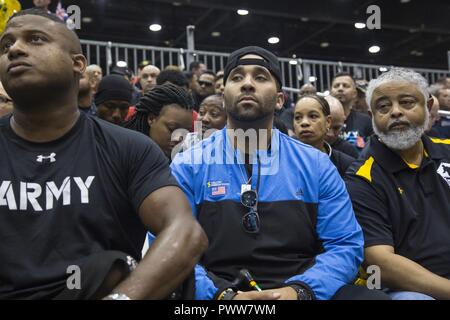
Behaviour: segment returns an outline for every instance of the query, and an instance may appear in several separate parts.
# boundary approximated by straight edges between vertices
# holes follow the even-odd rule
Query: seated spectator
[[[355,80],[353,78],[349,73],[339,73],[334,78],[332,82],[331,95],[338,99],[343,105],[345,117],[346,117],[344,131],[344,140],[346,140],[357,147],[357,148],[362,150],[373,131],[370,117],[366,114],[353,110],[353,106],[358,94]]]
[[[136,87],[135,85],[136,77],[134,77],[133,71],[130,70],[127,66],[123,67],[115,66],[111,71],[110,75],[118,75],[124,77],[132,86],[132,92],[131,105],[136,105],[142,95],[141,90]]]
[[[198,117],[194,123],[194,132],[189,133],[185,138],[182,147],[178,150],[180,151],[189,149],[192,146],[203,139],[207,138],[216,131],[224,128],[226,124],[227,118],[223,103],[223,99],[222,95],[213,95],[206,98],[202,103],[199,110]]]
[[[117,75],[108,75],[102,79],[95,97],[95,104],[97,108],[97,114],[100,119],[119,125],[123,123],[128,112],[128,110],[131,104],[132,94],[132,86],[123,76]]]
[[[356,147],[340,137],[342,133],[345,125],[345,116],[343,107],[340,101],[329,94],[325,99],[328,103],[330,107],[331,124],[330,129],[327,133],[325,139],[331,146],[334,149],[344,153],[355,159],[358,158],[359,155]]]
[[[287,129],[289,135],[293,137],[295,137],[296,136],[294,130],[293,124],[294,116],[294,108],[289,106],[285,108],[280,110],[281,113],[278,118],[284,124]],[[299,94],[299,99],[304,96],[307,95],[313,95],[317,93],[316,89],[312,84],[308,83],[303,85],[300,89]]]
[[[190,72],[196,75],[198,79],[202,73],[206,70],[206,65],[201,61],[194,61],[190,63],[189,68],[189,72]]]
[[[187,91],[171,83],[166,83],[162,85],[158,85],[143,96],[136,108],[136,114],[128,121],[124,125],[125,127],[142,133],[150,137],[162,150],[167,158],[171,159],[172,151],[176,145],[181,145],[186,134],[191,131],[192,125],[192,116],[193,116],[191,104]]]
[[[305,96],[308,95],[315,95],[317,92],[317,90],[314,85],[310,84],[311,83],[306,83],[300,88],[299,93],[299,97]]]
[[[444,86],[443,86],[438,90],[437,94],[437,98],[439,101],[440,109],[446,111],[450,111],[450,87]]]
[[[161,85],[165,83],[171,83],[188,90],[188,82],[186,78],[182,72],[174,69],[167,69],[167,68],[160,72],[156,79],[156,85]],[[130,106],[127,116],[126,115],[125,121],[129,121],[133,117],[136,112],[136,106]],[[193,121],[195,121],[197,117],[196,111],[193,111],[194,115],[193,116]],[[193,122],[192,128],[195,126]]]
[[[0,71],[4,86],[15,102],[14,115],[0,120],[0,143],[2,150],[0,161],[0,258],[0,299],[65,299],[100,299],[119,300],[142,299],[162,299],[168,297],[190,272],[206,247],[207,242],[203,232],[191,214],[188,202],[170,173],[167,160],[157,146],[144,136],[86,115],[78,109],[78,89],[80,77],[86,67],[86,59],[83,55],[78,37],[56,16],[39,9],[27,9],[19,12],[10,19],[2,36]],[[142,260],[140,253],[147,230],[155,234],[158,245],[151,248]],[[33,64],[17,68],[17,62],[24,57]],[[30,41],[30,30],[46,41]]]
[[[227,127],[205,139],[187,151],[177,155],[171,165],[172,171],[188,197],[193,211],[208,235],[210,246],[196,269],[196,299],[236,300],[251,299],[259,300],[364,299],[385,297],[382,293],[351,285],[363,257],[363,237],[361,229],[356,221],[345,186],[336,169],[325,154],[290,138],[272,127],[275,108],[284,104],[284,96],[281,89],[281,71],[277,57],[261,47],[245,47],[234,52],[229,56],[224,75],[224,98],[227,115]],[[261,288],[261,292],[255,291],[244,282],[236,281],[243,269],[248,269]],[[254,143],[239,143],[246,134],[256,134]]]
[[[375,134],[370,141],[370,148],[367,156],[353,164],[347,174],[347,187],[351,197],[356,215],[364,231],[365,243],[365,265],[379,265],[382,285],[388,289],[392,298],[402,300],[450,299],[450,141],[431,138],[424,135],[429,119],[428,110],[433,102],[427,90],[427,81],[419,74],[411,70],[394,68],[370,82],[367,92],[367,102],[371,109]]]
[[[295,106],[294,115],[294,131],[298,139],[304,143],[312,146],[328,155],[331,161],[337,168],[341,177],[344,177],[346,171],[351,164],[355,159],[339,151],[332,148],[325,140],[327,133],[330,129],[331,125],[330,107],[325,99],[317,95],[307,95],[300,98]]]
[[[439,110],[446,111],[450,112],[450,88],[438,83],[438,84],[430,87],[438,88],[430,92],[438,98],[439,104]],[[434,125],[433,128],[434,135],[441,138],[448,139],[450,138],[450,116],[444,114],[439,116]],[[444,83],[446,83],[445,79],[440,80]]]
[[[95,91],[94,94],[97,90],[98,86],[101,81],[103,77],[103,72],[100,66],[93,64],[91,65],[90,65],[86,68],[86,72],[90,75],[89,76],[94,78],[96,83],[95,87]]]
[[[78,102],[80,111],[84,112],[95,117],[97,112],[97,108],[94,102],[94,97],[96,90],[97,83],[96,79],[93,74],[86,70],[82,75],[80,79],[79,87]]]
[[[207,97],[211,95],[215,94],[215,75],[211,70],[206,70],[198,77],[198,85],[195,89],[192,94],[194,102],[194,108],[197,112],[200,105],[203,100]]]
[[[142,90],[142,94],[144,94],[156,86],[156,80],[160,73],[160,69],[157,67],[153,65],[147,65],[140,71],[139,76],[139,80],[140,86]]]
[[[201,121],[202,127],[202,135],[203,139],[207,138],[212,133],[210,129],[221,130],[225,127],[227,119],[227,115],[224,108],[224,103],[222,95],[213,95],[208,97],[204,100],[200,106],[199,111],[198,121]]]
[[[4,116],[6,116],[12,113],[13,109],[13,101],[5,90],[1,82],[0,83],[0,118]]]

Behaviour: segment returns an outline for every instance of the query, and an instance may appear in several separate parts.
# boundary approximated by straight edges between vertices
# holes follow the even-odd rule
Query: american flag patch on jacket
[[[226,193],[226,186],[218,186],[216,187],[212,187],[211,194],[213,196],[225,195]]]

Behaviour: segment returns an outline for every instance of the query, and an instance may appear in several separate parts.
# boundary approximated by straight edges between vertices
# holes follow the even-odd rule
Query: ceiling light
[[[279,43],[280,39],[277,37],[271,37],[268,39],[268,43],[272,44],[276,44]]]
[[[381,72],[386,72],[389,70],[385,67],[380,67],[379,70]]]
[[[292,65],[297,65],[298,63],[298,61],[294,59],[293,59],[288,62]]]
[[[242,16],[248,15],[249,13],[249,11],[245,9],[241,9],[237,10],[237,13]]]
[[[309,78],[309,82],[313,82],[317,81],[317,77],[314,76],[310,76]]]
[[[127,67],[127,62],[123,61],[119,61],[116,63],[117,67],[119,67],[123,68]]]
[[[372,46],[368,49],[370,53],[374,53],[373,54],[380,52],[381,48],[379,46],[375,45],[373,46]]]
[[[214,37],[220,37],[221,35],[221,33],[217,31],[215,31],[211,33],[211,36]]]
[[[329,45],[329,42],[322,42],[320,45],[320,47],[325,48],[329,47],[330,43]]]
[[[358,22],[354,24],[355,28],[360,29],[364,29],[366,26],[366,24],[361,22]]]
[[[149,29],[154,32],[160,31],[162,28],[162,26],[158,24],[154,24],[150,25]]]
[[[83,17],[82,20],[83,23],[90,23],[94,20],[90,17]]]
[[[324,97],[325,96],[329,96],[330,95],[330,91],[328,90],[327,90],[323,92]]]
[[[309,20],[309,18],[307,17],[301,17],[301,21],[304,22],[308,22]]]
[[[400,4],[401,2],[402,4],[410,2],[410,0],[400,0]]]
[[[183,4],[180,2],[176,1],[172,3],[174,7],[175,6],[180,6]]]

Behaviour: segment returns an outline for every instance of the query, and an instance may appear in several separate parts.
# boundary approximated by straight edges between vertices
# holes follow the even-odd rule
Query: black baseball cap
[[[271,52],[263,48],[256,46],[249,46],[237,50],[231,53],[229,57],[226,65],[224,71],[224,85],[225,85],[229,75],[233,69],[241,65],[259,65],[267,68],[270,72],[275,78],[281,90],[282,85],[280,65],[277,57]],[[258,59],[241,59],[244,55],[252,54],[260,56],[264,60]]]

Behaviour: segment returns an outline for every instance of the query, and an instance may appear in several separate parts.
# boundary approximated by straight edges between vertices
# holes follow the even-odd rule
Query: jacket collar
[[[386,170],[392,173],[400,171],[406,169],[410,169],[403,159],[379,140],[378,136],[373,135],[370,140],[370,149],[369,154],[373,156],[376,162]],[[429,158],[435,160],[444,158],[445,156],[437,146],[431,140],[428,136],[424,135],[421,138],[424,145],[424,148]]]

